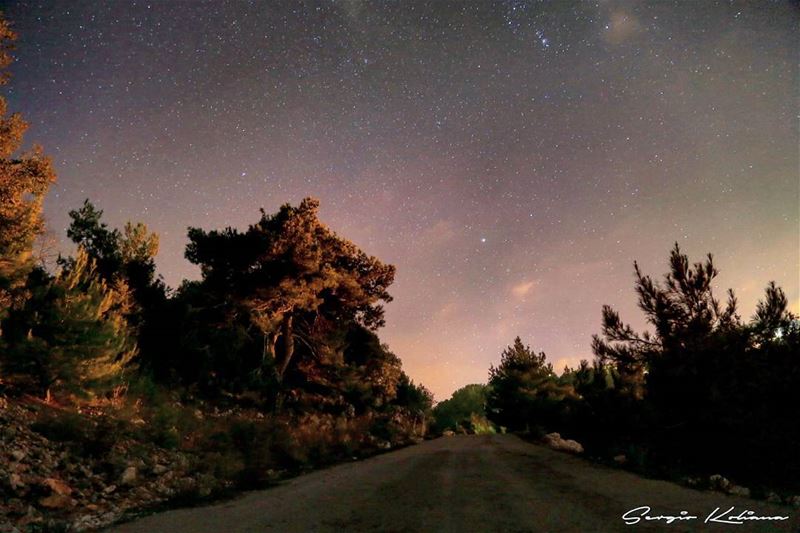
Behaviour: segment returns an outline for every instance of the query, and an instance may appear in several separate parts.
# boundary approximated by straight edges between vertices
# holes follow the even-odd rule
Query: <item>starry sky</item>
[[[800,8],[791,2],[608,2],[332,0],[316,2],[140,1],[5,1],[0,6],[20,34],[11,84],[5,88],[11,109],[22,112],[31,124],[27,141],[40,143],[55,162],[59,177],[46,202],[47,221],[66,249],[67,212],[88,197],[104,211],[111,226],[141,220],[162,236],[157,268],[170,286],[199,274],[183,257],[187,226],[243,228],[258,219],[260,206],[270,212],[309,195],[321,198],[321,218],[336,231],[399,269],[382,337],[401,358],[410,376],[428,386],[440,401],[463,384],[486,381],[488,368],[517,334],[559,368],[590,357],[590,335],[599,331],[601,305],[611,304],[636,326],[644,326],[633,292],[633,260],[658,277],[666,271],[668,250],[677,240],[693,260],[713,251],[720,271],[718,289],[735,288],[747,318],[770,279],[784,287],[795,312],[800,308],[800,187],[798,173],[798,68]]]

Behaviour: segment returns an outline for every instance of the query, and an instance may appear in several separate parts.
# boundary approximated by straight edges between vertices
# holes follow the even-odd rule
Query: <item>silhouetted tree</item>
[[[506,348],[502,354],[499,366],[491,366],[489,372],[489,392],[487,400],[487,416],[492,422],[512,430],[525,430],[533,427],[548,428],[557,423],[560,407],[558,403],[565,398],[574,394],[571,387],[562,385],[558,382],[551,364],[546,362],[545,352],[536,353],[522,343],[518,336],[513,345]]]
[[[741,324],[736,312],[736,301],[733,291],[729,291],[727,303],[723,310],[713,293],[712,283],[718,272],[714,265],[712,255],[708,254],[706,261],[691,266],[686,255],[682,254],[677,242],[670,255],[670,272],[666,275],[663,287],[641,273],[638,263],[634,263],[639,308],[643,310],[649,323],[656,329],[653,335],[648,332],[639,334],[621,320],[617,312],[605,305],[602,311],[602,337],[594,335],[592,349],[602,362],[612,361],[619,371],[625,388],[635,397],[641,398],[644,390],[644,373],[650,363],[665,350],[680,350],[699,345],[713,332],[719,330],[730,330]]]
[[[116,277],[123,277],[134,292],[137,303],[144,307],[154,304],[152,300],[162,303],[165,290],[163,283],[155,277],[155,258],[159,248],[159,238],[157,234],[150,232],[145,224],[127,222],[122,232],[116,229],[110,229],[102,220],[103,211],[98,209],[87,198],[81,208],[69,212],[71,223],[67,230],[67,236],[76,244],[84,249],[97,265],[98,273],[111,283]]]
[[[793,458],[790,443],[800,438],[800,423],[788,406],[800,403],[800,345],[796,318],[788,310],[787,299],[780,288],[771,282],[750,323],[744,323],[737,313],[736,297],[730,289],[724,308],[714,296],[712,282],[718,273],[709,254],[705,262],[691,265],[676,243],[670,255],[670,270],[661,285],[655,282],[635,265],[636,283],[639,305],[654,328],[653,334],[635,332],[608,306],[603,307],[603,336],[594,336],[593,347],[600,362],[611,366],[620,375],[617,388],[636,400],[617,410],[635,422],[629,424],[637,429],[639,444],[666,461],[679,463],[703,470],[724,468],[749,478],[763,481],[768,476],[787,479],[787,471],[800,473],[800,462]],[[746,463],[736,459],[745,456],[750,458]]]

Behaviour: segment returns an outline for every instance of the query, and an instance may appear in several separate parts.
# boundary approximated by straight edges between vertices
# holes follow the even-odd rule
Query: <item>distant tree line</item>
[[[556,375],[542,353],[536,354],[518,338],[502,355],[499,366],[490,368],[487,408],[489,419],[512,430],[539,432],[559,431],[581,441],[589,453],[609,457],[622,453],[636,467],[666,475],[678,473],[727,473],[755,486],[797,486],[800,473],[797,445],[800,440],[800,418],[795,411],[800,403],[800,323],[789,310],[785,293],[771,282],[750,321],[740,318],[734,293],[729,290],[724,304],[714,294],[712,284],[718,273],[711,256],[692,265],[676,244],[669,257],[670,269],[661,284],[641,272],[638,263],[634,265],[638,303],[654,332],[638,333],[609,306],[602,308],[602,331],[592,339],[595,362],[582,361],[579,367]]]
[[[496,428],[486,419],[486,408],[488,388],[485,384],[469,384],[455,391],[450,398],[436,404],[432,413],[434,421],[432,429],[439,434],[448,431],[473,434],[494,433]]]

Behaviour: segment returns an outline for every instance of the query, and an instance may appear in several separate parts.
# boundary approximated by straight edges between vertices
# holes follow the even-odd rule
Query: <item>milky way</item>
[[[55,161],[59,179],[45,205],[50,226],[63,241],[68,212],[88,197],[105,211],[112,226],[139,219],[162,235],[157,268],[171,286],[199,274],[183,257],[187,227],[247,226],[265,210],[312,195],[322,200],[321,218],[338,232],[399,269],[382,336],[401,357],[408,372],[442,399],[458,386],[485,380],[488,367],[517,334],[560,367],[590,356],[590,336],[599,330],[601,304],[610,303],[637,326],[643,326],[633,290],[632,262],[637,259],[647,273],[663,274],[670,245],[677,241],[694,259],[713,251],[720,270],[719,287],[736,289],[746,318],[770,279],[782,285],[797,312],[800,254],[797,101],[800,11],[794,3],[634,2],[361,2],[117,2],[3,2],[3,9],[20,34],[8,103],[32,123],[27,139],[42,144]]]

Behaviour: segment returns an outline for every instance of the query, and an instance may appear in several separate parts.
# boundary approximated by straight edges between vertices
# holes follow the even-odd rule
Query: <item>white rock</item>
[[[579,454],[584,452],[584,449],[582,445],[576,441],[569,439],[562,439],[559,433],[551,433],[544,436],[543,440],[546,445],[553,449],[573,453]]]
[[[136,467],[130,466],[125,469],[120,477],[119,483],[123,485],[132,485],[136,480],[137,476],[137,472]]]
[[[11,455],[13,459],[17,462],[21,461],[25,458],[26,454],[23,450],[15,449],[11,451]]]
[[[750,497],[750,492],[749,488],[744,487],[736,485],[732,485],[727,492],[732,495],[746,497]]]

